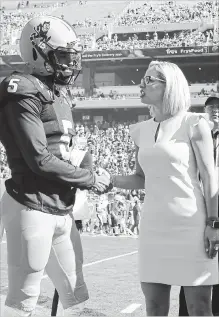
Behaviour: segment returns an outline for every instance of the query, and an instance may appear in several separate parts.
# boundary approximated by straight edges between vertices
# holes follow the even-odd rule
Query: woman
[[[201,116],[197,114],[187,112],[190,106],[190,93],[188,84],[181,70],[174,63],[158,62],[151,62],[141,83],[141,102],[151,106],[153,118],[130,126],[130,133],[136,145],[136,175],[124,176],[111,176],[111,183],[116,187],[126,189],[146,189],[145,201],[142,210],[139,241],[139,272],[142,290],[145,297],[147,315],[152,316],[168,315],[171,285],[179,285],[184,287],[189,314],[194,316],[201,315],[212,315],[211,306],[211,286],[218,283],[217,244],[219,240],[219,229],[213,228],[211,219],[217,220],[217,193],[218,189],[214,167],[213,150],[210,123]],[[198,179],[198,170],[203,184],[203,192]]]

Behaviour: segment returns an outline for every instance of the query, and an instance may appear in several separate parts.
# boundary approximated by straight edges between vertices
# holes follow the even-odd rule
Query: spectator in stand
[[[158,32],[150,33],[146,33],[145,39],[139,39],[135,36],[130,36],[128,40],[126,39],[122,40],[122,35],[120,35],[120,40],[114,41],[114,39],[110,40],[110,38],[107,42],[100,39],[97,41],[95,49],[100,51],[105,50],[115,50],[130,49],[130,47],[133,49],[163,48],[174,47],[179,47],[198,46],[217,45],[219,39],[215,38],[213,31],[210,32],[206,31],[202,33],[197,30],[193,31],[189,30],[185,30],[180,32],[175,32],[173,35],[166,32],[162,37]],[[91,48],[86,48],[89,50]]]
[[[139,235],[139,230],[140,218],[141,208],[140,201],[136,196],[135,200],[135,204],[133,208],[133,217],[134,223],[131,229],[131,231],[134,233],[136,227],[137,232],[137,235]]]
[[[111,233],[116,236],[118,236],[119,232],[118,234],[118,216],[115,210],[116,209],[112,209],[110,212],[111,218],[111,226],[112,230]]]
[[[96,208],[97,212],[97,216],[99,220],[99,226],[100,234],[104,234],[106,233],[107,225],[107,207],[108,203],[105,196],[103,194],[100,198]]]
[[[128,214],[127,223],[127,227],[132,233],[131,229],[134,224],[133,213],[133,211],[129,210]]]

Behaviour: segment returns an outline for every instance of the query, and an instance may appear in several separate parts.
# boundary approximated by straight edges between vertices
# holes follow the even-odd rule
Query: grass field
[[[130,237],[116,237],[98,236],[82,235],[82,240],[84,251],[84,274],[89,290],[90,298],[85,304],[79,316],[88,317],[88,316],[105,317],[120,317],[124,316],[141,317],[145,316],[145,306],[138,279],[137,270],[137,239]],[[41,284],[41,295],[38,302],[36,313],[37,316],[50,316],[50,313],[54,288],[49,279],[45,276]],[[1,309],[3,309],[4,302],[7,291],[7,287],[6,242],[4,237],[1,247],[1,285],[0,289],[1,299]],[[171,307],[169,316],[178,316],[178,297],[179,287],[173,287],[171,294]],[[62,307],[59,307],[58,315],[62,316]]]

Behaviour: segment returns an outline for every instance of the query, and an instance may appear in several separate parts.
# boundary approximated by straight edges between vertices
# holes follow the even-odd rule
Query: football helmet
[[[23,60],[31,69],[33,74],[41,76],[49,76],[53,75],[55,82],[59,84],[69,84],[77,77],[81,69],[81,63],[83,48],[78,37],[73,28],[69,23],[57,17],[49,16],[39,16],[41,17],[36,17],[27,22],[22,31],[20,39],[20,52]]]

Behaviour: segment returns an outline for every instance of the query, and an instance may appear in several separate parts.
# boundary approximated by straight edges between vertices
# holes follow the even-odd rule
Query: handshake
[[[105,170],[101,168],[99,168],[99,169],[95,175],[95,182],[93,186],[92,185],[92,189],[96,194],[100,195],[109,192],[113,187],[113,183],[111,177],[111,175]]]

